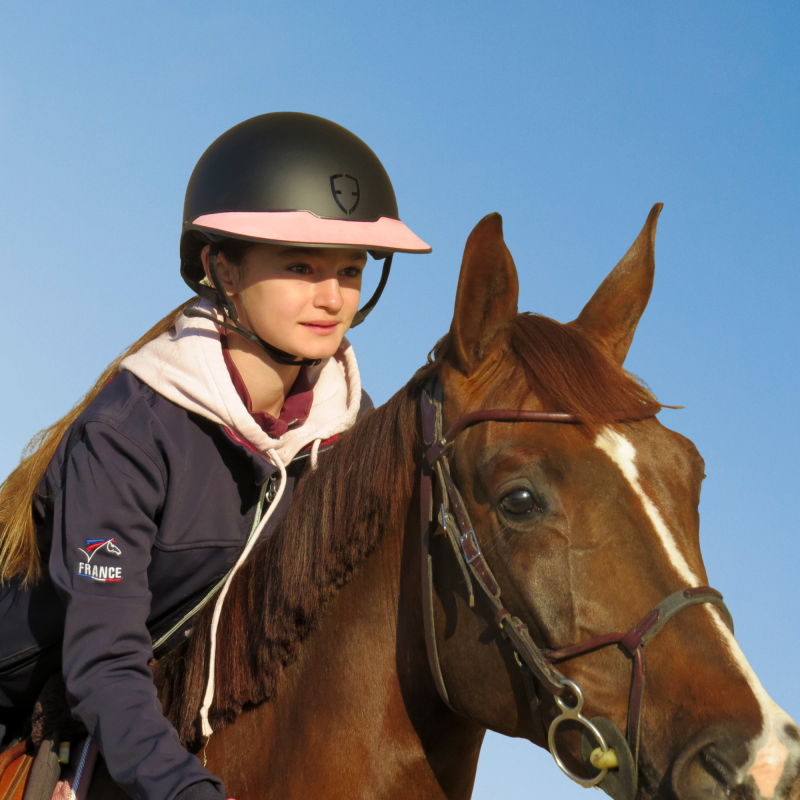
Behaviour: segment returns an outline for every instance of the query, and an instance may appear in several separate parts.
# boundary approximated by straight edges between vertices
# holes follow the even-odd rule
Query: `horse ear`
[[[639,321],[647,305],[652,289],[655,265],[654,248],[657,223],[663,204],[658,202],[652,208],[641,232],[626,254],[600,286],[572,325],[580,328],[597,342],[615,362],[621,365],[626,357]]]
[[[465,375],[469,375],[484,357],[501,326],[516,315],[519,289],[516,267],[503,238],[501,214],[493,213],[483,218],[474,228],[467,241],[462,262],[455,304],[455,310],[450,330],[452,344],[457,365]]]

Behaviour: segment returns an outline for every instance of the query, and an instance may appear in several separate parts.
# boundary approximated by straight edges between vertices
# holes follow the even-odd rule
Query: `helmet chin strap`
[[[296,356],[280,349],[262,339],[258,335],[242,326],[239,321],[238,314],[234,304],[222,288],[217,271],[217,258],[219,251],[219,244],[211,244],[208,262],[210,277],[219,300],[230,323],[222,321],[198,309],[186,309],[183,314],[188,317],[197,317],[207,319],[227,329],[237,333],[258,346],[275,362],[284,365],[311,367],[320,363],[321,359],[313,359]]]
[[[230,322],[221,321],[203,311],[191,308],[184,311],[184,316],[208,319],[218,325],[241,335],[261,348],[277,363],[284,365],[307,366],[314,366],[320,363],[321,359],[311,359],[297,356],[282,350],[267,342],[251,331],[243,327],[239,321],[235,305],[222,289],[216,268],[219,245],[212,242],[209,253],[209,271],[214,291]],[[378,302],[388,281],[394,253],[390,253],[385,257],[379,282],[373,295],[354,317],[350,327],[353,328],[362,323]]]

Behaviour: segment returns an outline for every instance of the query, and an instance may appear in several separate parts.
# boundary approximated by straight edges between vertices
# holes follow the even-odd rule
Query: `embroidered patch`
[[[86,549],[79,548],[80,552],[84,555],[86,560],[78,564],[78,576],[101,582],[120,582],[122,578],[122,568],[96,565],[91,563],[95,555],[102,551],[107,555],[117,557],[121,556],[121,549],[115,544],[115,539],[98,539],[86,540]]]

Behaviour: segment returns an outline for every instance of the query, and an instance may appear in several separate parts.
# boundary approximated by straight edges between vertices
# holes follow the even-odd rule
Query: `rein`
[[[539,705],[536,683],[553,696],[561,712],[551,723],[548,733],[548,747],[558,767],[571,779],[585,788],[597,786],[618,800],[633,800],[637,791],[640,734],[646,674],[644,648],[676,614],[691,606],[709,603],[720,608],[729,627],[733,630],[732,619],[720,593],[707,586],[682,589],[668,596],[626,632],[603,634],[583,642],[553,650],[538,648],[525,624],[502,605],[501,588],[483,554],[463,498],[452,479],[447,453],[456,436],[468,427],[483,421],[582,424],[581,419],[569,413],[502,409],[480,410],[463,415],[443,434],[443,390],[436,377],[421,393],[421,413],[424,448],[421,470],[422,595],[424,628],[429,665],[439,696],[450,709],[459,714],[450,702],[439,660],[434,626],[432,537],[439,525],[450,543],[468,588],[470,608],[474,606],[473,581],[477,583],[494,611],[494,622],[510,645],[522,675],[532,716]],[[625,737],[610,719],[599,717],[590,720],[582,715],[583,695],[579,686],[565,677],[554,665],[612,645],[616,645],[633,663]],[[600,772],[586,779],[570,771],[558,754],[555,738],[558,727],[567,720],[583,725],[582,753],[585,761]],[[618,421],[640,419],[656,414],[649,414],[618,414]],[[440,501],[438,514],[434,514],[434,493]],[[576,699],[573,706],[565,701],[569,694]]]

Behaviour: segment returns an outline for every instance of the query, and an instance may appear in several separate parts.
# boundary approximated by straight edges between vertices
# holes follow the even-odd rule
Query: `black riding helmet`
[[[394,191],[389,177],[378,158],[364,142],[343,127],[321,117],[293,112],[281,112],[256,116],[226,131],[206,150],[193,171],[186,192],[180,250],[182,278],[199,295],[223,307],[232,324],[215,322],[236,331],[260,346],[278,363],[307,365],[318,363],[277,349],[240,325],[234,306],[219,285],[215,267],[220,243],[229,238],[280,244],[365,249],[384,263],[377,291],[355,316],[352,327],[361,323],[376,304],[386,284],[394,252],[429,253],[431,249],[400,221]],[[209,268],[214,286],[207,286],[201,258],[202,249],[210,243]],[[187,310],[187,316],[208,316],[195,308]]]

